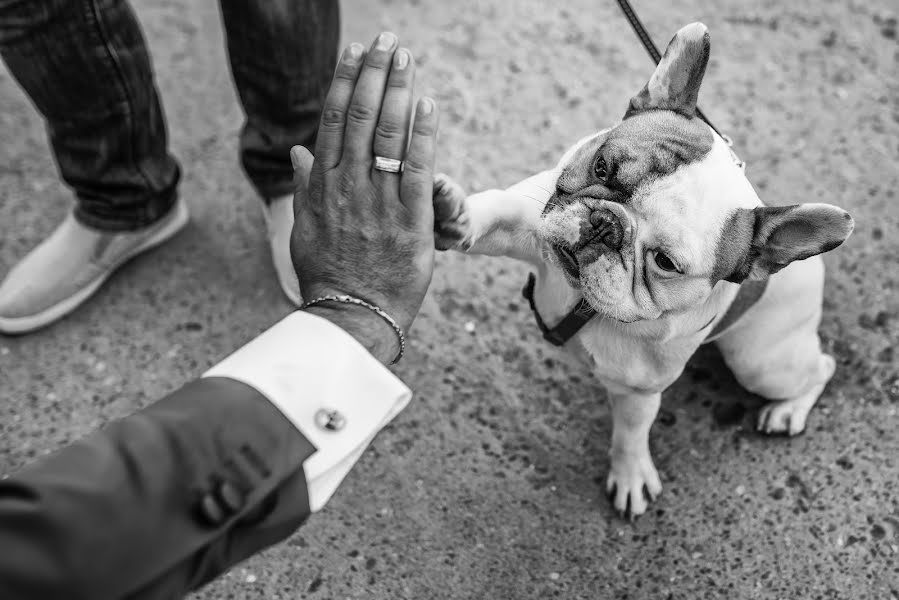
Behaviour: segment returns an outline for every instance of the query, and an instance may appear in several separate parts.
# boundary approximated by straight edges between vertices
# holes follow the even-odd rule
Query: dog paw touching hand
[[[473,244],[473,240],[471,224],[465,207],[467,195],[461,186],[447,175],[441,173],[435,176],[433,197],[435,244],[438,250],[460,249],[464,251],[469,249]]]
[[[657,471],[648,452],[636,454],[617,454],[613,452],[611,460],[611,470],[606,482],[606,491],[615,508],[621,516],[632,519],[646,512],[649,502],[653,501],[662,492],[662,485]]]

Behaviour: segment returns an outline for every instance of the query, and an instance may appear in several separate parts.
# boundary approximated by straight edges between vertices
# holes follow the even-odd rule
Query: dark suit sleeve
[[[316,449],[281,412],[254,388],[227,378],[205,378],[189,384],[155,404],[0,481],[0,600],[96,600],[130,598],[179,598],[254,553],[290,535],[310,514],[303,463]]]

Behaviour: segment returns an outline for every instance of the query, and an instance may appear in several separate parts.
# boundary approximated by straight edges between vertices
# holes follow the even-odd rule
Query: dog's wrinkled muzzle
[[[615,210],[605,207],[590,208],[589,218],[583,223],[580,238],[575,245],[559,244],[554,244],[553,248],[560,263],[569,276],[575,281],[579,279],[581,266],[591,263],[603,255],[620,251],[625,241],[626,231],[621,219]]]
[[[624,237],[624,229],[617,215],[607,208],[599,208],[592,211],[589,218],[590,223],[593,229],[588,235],[591,236],[581,242],[584,246],[592,244],[601,244],[611,251],[617,251],[621,249]]]

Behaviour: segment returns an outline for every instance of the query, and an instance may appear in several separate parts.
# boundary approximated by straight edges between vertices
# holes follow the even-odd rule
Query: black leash
[[[630,4],[628,0],[617,0],[617,2],[638,38],[651,57],[655,64],[659,63],[662,56],[657,47],[651,38]],[[716,133],[720,136],[731,146],[730,138],[721,133],[697,106],[696,111],[696,115],[702,119]]]

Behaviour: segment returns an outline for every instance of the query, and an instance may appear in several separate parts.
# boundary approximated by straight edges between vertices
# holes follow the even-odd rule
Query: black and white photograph
[[[0,0],[0,600],[899,600],[899,6],[894,1],[630,0]]]

